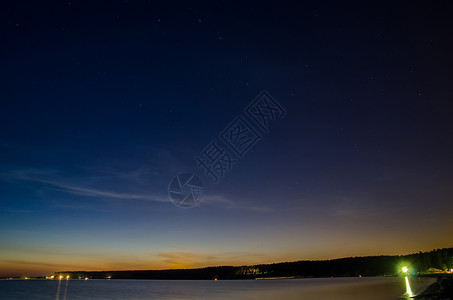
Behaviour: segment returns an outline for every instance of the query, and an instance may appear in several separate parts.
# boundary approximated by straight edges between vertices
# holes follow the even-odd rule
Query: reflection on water
[[[63,300],[66,300],[67,298],[68,285],[69,281],[69,277],[66,278],[65,288],[63,294]],[[60,275],[60,278],[58,280],[57,292],[56,296],[56,300],[59,300],[60,296],[60,292],[61,282],[62,280]]]
[[[61,279],[59,279],[58,282],[57,292],[56,296],[56,300],[59,300],[60,289],[61,283]]]
[[[66,282],[65,287],[63,300],[66,300],[67,293],[68,287],[69,278],[66,278]]]
[[[66,279],[66,283],[61,280],[0,280],[0,299],[7,299],[61,300],[98,299],[164,299],[193,300],[197,299],[222,300],[226,299],[263,300],[280,299],[291,300],[299,299],[322,300],[382,300],[409,299],[410,295],[415,295],[435,280],[430,278],[415,278],[389,277],[357,278],[323,278],[301,279],[263,280],[235,280],[201,281],[179,280],[170,281],[158,280],[74,280]]]
[[[409,297],[413,297],[414,296],[412,292],[408,276],[405,277],[406,287],[406,293]]]

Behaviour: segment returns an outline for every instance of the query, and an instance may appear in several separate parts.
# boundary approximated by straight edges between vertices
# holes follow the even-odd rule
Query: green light
[[[409,297],[413,297],[414,296],[411,289],[409,279],[406,275],[405,279],[406,285],[406,293],[407,293]],[[406,267],[405,267],[406,269],[408,268]]]
[[[402,271],[403,273],[407,273],[409,271],[408,267],[404,266],[403,268],[402,266]]]

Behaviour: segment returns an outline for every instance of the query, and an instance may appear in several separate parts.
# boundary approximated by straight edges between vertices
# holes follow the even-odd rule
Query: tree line
[[[409,255],[353,257],[328,260],[302,261],[244,266],[222,266],[192,269],[146,270],[114,271],[65,271],[55,273],[56,277],[60,276],[73,278],[86,279],[166,279],[170,280],[183,279],[249,279],[279,277],[343,277],[366,276],[394,276],[402,273],[401,266],[408,266],[410,275],[421,275],[426,274],[433,270],[445,271],[453,268],[453,248],[445,248],[426,252],[421,252]]]

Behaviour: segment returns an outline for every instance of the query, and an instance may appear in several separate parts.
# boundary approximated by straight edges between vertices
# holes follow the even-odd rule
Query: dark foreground
[[[425,300],[449,299],[453,299],[453,277],[449,276],[449,277],[444,276],[442,277],[438,277],[436,282],[429,286],[421,295],[414,297],[414,299]]]

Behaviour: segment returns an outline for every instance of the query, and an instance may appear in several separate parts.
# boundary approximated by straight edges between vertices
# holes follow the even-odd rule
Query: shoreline
[[[453,276],[437,276],[436,278],[437,280],[426,288],[420,295],[413,297],[413,299],[422,300],[453,299]]]

